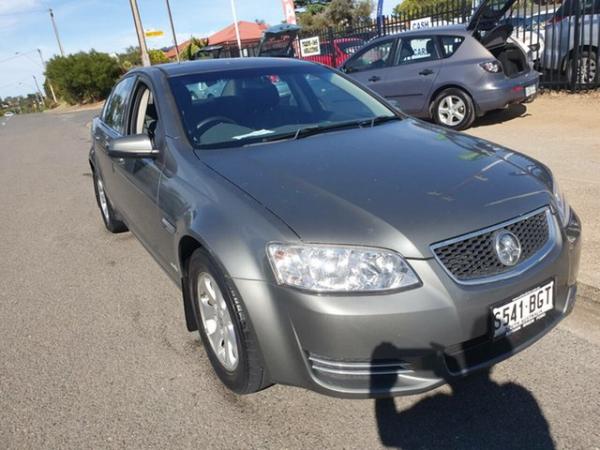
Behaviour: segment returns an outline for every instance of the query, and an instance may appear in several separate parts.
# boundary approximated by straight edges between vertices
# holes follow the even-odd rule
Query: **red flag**
[[[294,0],[282,0],[283,7],[284,11],[285,21],[289,24],[296,24],[296,18]]]

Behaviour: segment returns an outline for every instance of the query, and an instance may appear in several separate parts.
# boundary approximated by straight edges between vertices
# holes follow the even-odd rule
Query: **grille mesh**
[[[458,280],[463,281],[492,276],[506,272],[514,268],[503,265],[499,260],[494,249],[493,238],[495,230],[477,235],[445,246],[439,247],[434,250],[436,255],[449,272]],[[522,251],[518,264],[532,256],[544,246],[549,238],[548,222],[544,211],[523,220],[497,229],[503,228],[516,235],[521,243]]]

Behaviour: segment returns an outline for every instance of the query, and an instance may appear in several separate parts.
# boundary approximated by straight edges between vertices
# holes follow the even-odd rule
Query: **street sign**
[[[426,17],[422,18],[413,20],[410,21],[410,30],[417,30],[425,28],[429,28],[432,26],[432,22],[431,17]]]
[[[145,31],[145,35],[147,38],[158,37],[162,37],[164,34],[165,33],[161,30],[147,30],[149,31]]]
[[[320,43],[319,36],[309,37],[311,38],[300,39],[300,46],[301,56],[303,57],[320,55]]]

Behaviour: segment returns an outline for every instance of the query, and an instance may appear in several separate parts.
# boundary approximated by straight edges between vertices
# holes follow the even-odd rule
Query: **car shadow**
[[[470,128],[475,128],[503,123],[508,121],[529,116],[526,105],[522,104],[513,104],[504,109],[491,111],[487,113],[483,116],[475,120],[475,121]]]
[[[484,369],[465,377],[455,377],[436,373],[449,384],[451,392],[436,393],[425,397],[406,409],[398,409],[392,397],[377,398],[374,405],[376,421],[381,442],[384,446],[408,449],[554,449],[555,445],[551,436],[548,424],[535,398],[529,390],[515,382],[498,383],[490,378],[490,369]],[[376,388],[379,394],[387,388],[388,392],[397,380],[397,375],[378,375],[371,378],[372,389]],[[391,343],[382,343],[373,351],[372,360],[376,361],[398,350]],[[440,349],[433,343],[432,349]],[[467,368],[470,362],[464,359]]]

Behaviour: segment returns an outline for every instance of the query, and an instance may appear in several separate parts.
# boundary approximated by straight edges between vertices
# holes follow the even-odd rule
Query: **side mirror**
[[[154,149],[152,142],[149,136],[145,134],[138,134],[117,138],[113,140],[109,143],[107,151],[109,156],[113,157],[130,158],[152,158],[158,156],[158,150]]]

